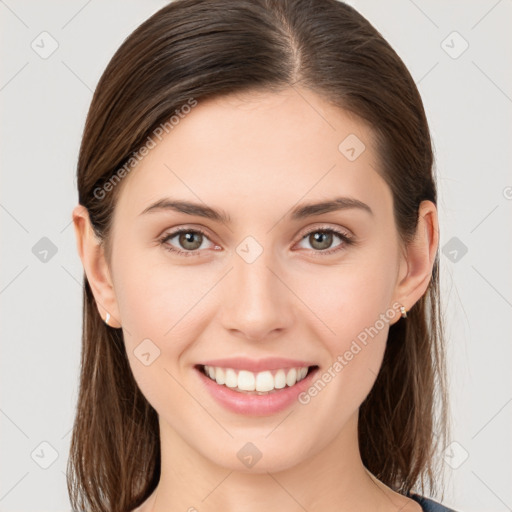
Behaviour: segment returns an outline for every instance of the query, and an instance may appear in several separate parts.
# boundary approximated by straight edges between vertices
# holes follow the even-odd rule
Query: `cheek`
[[[390,255],[383,254],[380,259],[369,258],[356,264],[340,266],[303,283],[300,288],[300,295],[307,298],[307,305],[322,321],[316,334],[328,351],[329,359],[325,365],[325,378],[320,377],[325,383],[333,381],[333,389],[338,389],[337,399],[350,409],[355,403],[362,402],[372,387],[380,368],[386,345],[390,322],[395,319],[396,312],[391,308],[394,286],[393,270],[395,263]]]
[[[376,261],[369,258],[356,264],[349,264],[331,268],[327,272],[312,274],[310,279],[305,279],[303,275],[297,280],[296,289],[300,289],[300,296],[305,298],[307,305],[324,323],[328,327],[334,341],[333,347],[343,348],[344,343],[357,335],[366,328],[372,326],[379,319],[380,315],[390,311],[395,283],[392,270],[394,266],[393,262],[383,257]]]
[[[208,287],[208,280],[203,278],[194,266],[178,266],[168,258],[164,248],[154,247],[150,249],[135,251],[131,249],[129,257],[122,257],[118,259],[116,277],[116,294],[121,314],[128,328],[146,335],[152,334],[158,338],[162,338],[180,324],[180,320],[186,316],[201,299]],[[124,247],[120,246],[120,253]]]
[[[170,399],[175,405],[184,400],[179,363],[191,340],[198,337],[201,325],[196,321],[201,314],[204,301],[200,301],[211,286],[211,279],[204,278],[193,270],[193,266],[177,266],[167,261],[164,254],[154,258],[147,252],[138,254],[133,250],[129,258],[125,257],[118,260],[116,276],[116,295],[123,323],[123,334],[129,363],[138,386],[151,405],[158,411],[165,410]],[[161,249],[154,249],[154,254]]]
[[[186,350],[191,341],[198,338],[208,315],[207,309],[211,303],[208,299],[208,294],[219,277],[217,272],[210,270],[203,270],[194,265],[178,265],[170,261],[163,248],[155,248],[150,251],[130,251],[130,257],[118,258],[116,270],[116,295],[123,324],[123,331],[127,353],[135,376],[142,388],[148,372],[137,358],[138,353],[158,354],[151,368],[167,369],[173,373],[180,363],[181,356]]]

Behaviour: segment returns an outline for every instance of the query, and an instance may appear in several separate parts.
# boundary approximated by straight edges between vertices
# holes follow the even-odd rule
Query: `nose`
[[[270,251],[265,251],[254,261],[249,263],[237,254],[233,255],[233,269],[229,274],[223,288],[222,307],[222,323],[224,328],[232,334],[253,341],[261,341],[281,334],[292,325],[294,320],[293,301],[293,295],[285,284],[286,278],[280,270],[276,260],[272,260]]]

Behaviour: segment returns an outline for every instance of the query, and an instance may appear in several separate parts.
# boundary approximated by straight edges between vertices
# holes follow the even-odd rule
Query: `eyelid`
[[[213,244],[212,238],[216,238],[210,232],[207,228],[198,225],[181,224],[167,229],[158,237],[160,239],[168,237],[172,237],[181,232],[196,232],[200,233],[209,239]]]
[[[313,232],[320,231],[332,231],[336,233],[342,234],[348,238],[352,238],[354,236],[351,231],[346,228],[339,226],[334,226],[326,224],[320,224],[318,225],[309,226],[300,231],[299,237],[299,241],[305,237]]]

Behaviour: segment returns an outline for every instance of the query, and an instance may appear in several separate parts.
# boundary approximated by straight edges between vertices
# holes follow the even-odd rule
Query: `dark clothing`
[[[439,503],[432,500],[416,494],[411,493],[408,497],[414,500],[420,504],[424,512],[457,512],[452,509],[446,507]]]

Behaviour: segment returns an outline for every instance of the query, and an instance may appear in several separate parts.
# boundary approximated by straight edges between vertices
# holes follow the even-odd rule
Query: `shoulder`
[[[420,504],[424,512],[457,512],[452,509],[445,506],[431,499],[412,493],[411,493],[409,497],[414,500]]]

